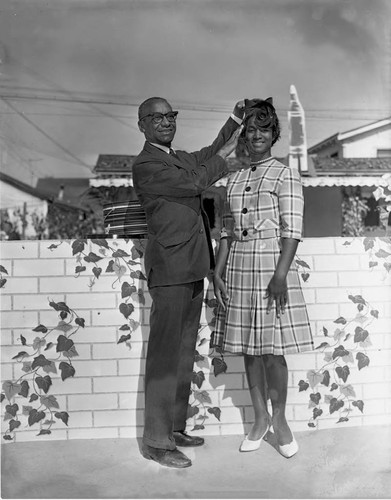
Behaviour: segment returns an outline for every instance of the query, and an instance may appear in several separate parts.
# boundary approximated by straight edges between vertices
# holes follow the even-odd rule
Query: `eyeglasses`
[[[165,114],[159,113],[150,113],[146,115],[139,119],[140,121],[144,119],[149,116],[153,117],[152,118],[152,122],[156,124],[161,123],[165,117],[171,123],[175,122],[178,114],[178,111],[172,111]]]

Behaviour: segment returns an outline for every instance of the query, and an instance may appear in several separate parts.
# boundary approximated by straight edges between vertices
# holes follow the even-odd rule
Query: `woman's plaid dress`
[[[227,206],[221,238],[232,237],[232,241],[223,277],[227,287],[228,299],[226,312],[219,306],[213,340],[213,344],[221,347],[224,351],[254,355],[271,354],[282,355],[313,350],[313,342],[306,307],[301,288],[299,275],[294,260],[287,275],[288,298],[285,312],[277,319],[275,307],[266,315],[267,300],[264,296],[277,264],[280,253],[280,237],[301,239],[303,208],[303,199],[300,175],[296,169],[292,169],[272,158],[265,163],[238,171],[230,176],[227,186]]]

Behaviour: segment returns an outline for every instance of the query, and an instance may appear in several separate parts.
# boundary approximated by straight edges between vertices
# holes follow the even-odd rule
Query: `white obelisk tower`
[[[299,100],[295,86],[291,84],[290,89],[290,101],[288,113],[289,135],[289,166],[292,168],[296,168],[301,172],[308,172],[307,151],[307,146],[305,124],[305,117],[304,110]]]

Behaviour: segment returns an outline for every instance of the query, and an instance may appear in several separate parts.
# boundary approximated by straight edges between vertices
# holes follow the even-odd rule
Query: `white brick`
[[[145,375],[145,359],[139,359],[135,358],[131,360],[127,359],[121,359],[118,361],[119,371],[119,375]]]
[[[365,416],[363,418],[363,424],[366,425],[372,425],[370,426],[377,425],[385,425],[389,426],[391,423],[391,415],[387,415]]]
[[[335,244],[335,251],[337,254],[348,255],[361,254],[365,254],[365,249],[363,243],[364,238],[352,238],[343,237],[339,238],[334,238]],[[349,243],[348,245],[345,243]]]
[[[42,240],[36,243],[39,243],[39,254],[40,258],[48,260],[51,259],[66,258],[70,258],[75,259],[75,256],[72,256],[71,240]],[[49,249],[50,246],[55,246],[57,248]]]
[[[145,409],[145,404],[144,393],[141,392],[135,393],[128,392],[128,393],[119,394],[119,409],[134,409],[136,408],[141,409]]]
[[[117,341],[117,327],[105,327],[87,326],[83,329],[79,329],[77,336],[77,341],[80,343],[88,343],[92,344],[97,343],[111,343],[115,344]],[[83,311],[80,315],[84,316]]]
[[[288,368],[289,371],[300,370],[304,370],[316,369],[316,361],[312,352],[308,352],[310,353],[294,354],[285,356]]]
[[[243,414],[243,410],[242,408],[232,407],[224,407],[221,413],[221,415],[220,420],[222,424],[227,423],[241,423],[244,421]]]
[[[369,271],[343,272],[338,272],[339,285],[349,287],[356,287],[385,286],[389,286],[391,283],[391,278],[383,273],[378,271],[373,271],[367,270]]]
[[[118,309],[103,309],[99,311],[93,310],[92,313],[92,324],[98,326],[120,326],[123,324],[128,323],[126,319]],[[130,316],[130,318],[140,323],[140,310],[136,308]]]
[[[87,376],[96,377],[109,376],[113,376],[117,375],[117,360],[98,360],[100,361],[92,360],[94,361],[83,360],[77,361],[75,358],[71,361],[76,371],[77,376],[83,377]]]
[[[308,304],[307,309],[309,317],[312,321],[317,320],[329,320],[338,317],[338,306],[335,304]]]
[[[87,293],[68,293],[65,300],[77,304],[77,309],[101,309],[116,308],[116,293],[106,293],[102,292],[98,293],[92,292]]]
[[[13,380],[14,378],[13,371],[13,367],[14,363],[2,363],[1,366],[1,379],[4,383],[5,380]]]
[[[101,411],[94,411],[94,427],[118,427],[122,426],[127,427],[133,427],[135,422],[143,422],[144,416],[144,411],[142,410],[132,409],[134,410],[123,410]]]
[[[1,259],[31,259],[38,258],[38,241],[32,241],[20,240],[18,241],[1,241]]]
[[[40,293],[48,293],[46,294],[58,293],[59,289],[62,293],[89,291],[89,278],[81,276],[77,278],[64,276],[60,278],[52,277],[45,277],[39,278],[39,287]]]
[[[20,293],[24,294],[28,293],[29,294],[36,294],[38,291],[38,278],[18,278],[10,277],[12,278],[7,278],[7,282],[2,290],[8,294],[20,294]]]
[[[69,412],[69,416],[68,427],[71,428],[85,428],[83,427],[91,428],[92,426],[92,412],[90,411],[71,411]],[[75,409],[70,405],[71,410]]]
[[[63,430],[51,428],[51,435],[42,435],[38,436],[40,430],[38,426],[37,428],[32,431],[16,432],[15,442],[27,442],[32,441],[36,442],[47,441],[66,440],[68,431],[67,430]]]
[[[96,429],[92,428],[88,429],[70,429],[68,432],[69,439],[104,439],[111,438],[109,439],[118,438],[118,428],[102,428]]]
[[[143,426],[139,426],[137,427],[125,427],[119,428],[119,437],[122,438],[138,438],[142,437],[143,433]]]
[[[14,295],[13,302],[14,302],[13,309],[16,310],[38,310],[36,311],[48,310],[53,311],[54,315],[54,309],[49,305],[49,301],[60,302],[64,301],[64,295],[51,295],[49,299],[46,294],[31,294],[27,295]]]
[[[307,289],[303,287],[303,289],[302,289],[305,302],[308,304],[311,304],[316,302],[315,295],[315,290],[313,289]]]
[[[10,311],[6,312],[3,312],[1,316],[1,328],[21,328],[26,327],[35,328],[38,324],[38,315],[36,312],[20,311]]]
[[[64,260],[59,259],[47,260],[48,259],[25,260],[19,259],[21,260],[15,261],[13,275],[16,276],[28,277],[33,276],[63,276],[65,271],[64,264]]]
[[[0,256],[0,264],[4,267],[7,272],[8,273],[1,273],[2,277],[3,278],[7,278],[7,279],[12,276],[12,265],[13,261],[12,259],[6,260],[8,259],[3,258],[3,248],[1,240],[0,241],[0,251],[1,249]]]
[[[337,304],[344,303],[353,304],[348,297],[349,294],[355,295],[358,293],[353,293],[347,289],[343,288],[333,287],[335,288],[322,288],[316,289],[316,302],[319,304],[332,303]]]
[[[242,436],[246,433],[244,427],[243,423],[237,423],[233,424],[227,423],[221,426],[220,427],[220,434],[223,435],[238,435]],[[241,437],[238,441],[238,447],[240,443],[242,438]]]
[[[314,256],[314,270],[319,271],[328,271],[351,270],[360,270],[360,261],[359,256],[347,255],[346,256],[340,255],[329,255],[325,256]]]
[[[124,343],[118,344],[106,344],[108,343],[94,344],[93,347],[93,359],[108,359],[113,358],[117,359],[122,358],[129,359],[137,357],[139,358],[145,357],[144,355],[143,342],[136,342],[131,340],[131,349]]]
[[[11,328],[10,330],[6,330],[2,324],[1,333],[1,345],[3,346],[7,345],[10,346],[14,344],[13,337],[14,339],[13,334]]]
[[[374,384],[373,383],[365,384],[363,388],[364,389],[363,393],[363,397],[364,401],[368,401],[371,399],[383,398],[387,398],[387,399],[391,398],[391,383],[387,382],[381,383],[378,382]]]
[[[299,245],[297,253],[301,256],[310,255],[332,254],[335,252],[334,245],[334,239],[329,237],[327,238],[304,238],[302,242]],[[305,260],[305,258],[302,259]]]
[[[302,285],[303,287],[310,286],[315,288],[320,287],[336,287],[338,282],[337,276],[337,272],[332,272],[310,271],[310,276],[307,282]]]
[[[3,311],[10,311],[12,307],[12,299],[11,295],[5,295],[1,294],[0,297],[0,310]]]
[[[144,391],[144,382],[142,378],[135,376],[130,376],[124,377],[110,377],[98,378],[94,380],[94,393],[109,393],[118,392],[116,393],[125,392],[131,392]]]
[[[62,394],[90,394],[92,391],[92,383],[90,378],[85,378],[77,377],[77,373],[74,378],[68,378],[64,381],[60,381],[56,384],[55,388],[51,389],[51,393]]]
[[[111,394],[103,394],[81,395],[74,395],[68,396],[68,401],[69,407],[72,411],[85,410],[90,410],[117,409],[118,407],[117,395],[113,393]]]
[[[363,297],[367,300],[374,306],[376,302],[383,302],[387,303],[391,302],[391,287],[387,285],[382,285],[379,283],[380,286],[375,286],[368,288],[363,288],[362,293]],[[368,296],[366,299],[366,293]]]

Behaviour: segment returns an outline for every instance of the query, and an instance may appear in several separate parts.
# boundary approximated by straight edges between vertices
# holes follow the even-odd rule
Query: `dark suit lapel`
[[[146,152],[163,161],[166,163],[171,163],[176,166],[180,168],[184,168],[184,166],[179,157],[174,156],[169,154],[147,142],[145,142],[144,149]]]

